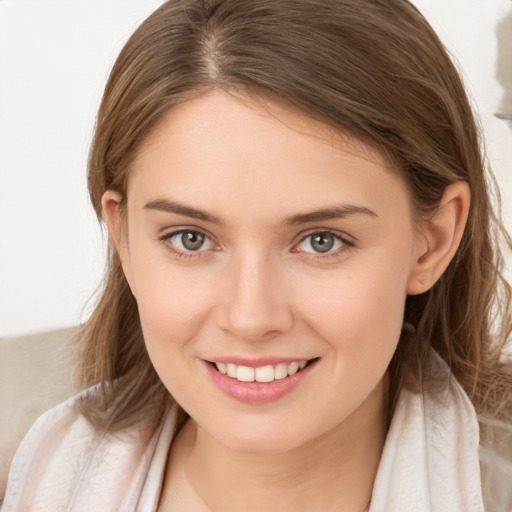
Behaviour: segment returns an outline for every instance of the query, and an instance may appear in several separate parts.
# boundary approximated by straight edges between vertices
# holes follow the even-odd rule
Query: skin
[[[280,103],[241,101],[224,92],[214,91],[170,110],[140,150],[130,172],[124,221],[120,212],[121,194],[108,190],[103,197],[104,212],[113,241],[118,248],[128,282],[137,301],[148,353],[165,386],[191,417],[173,445],[159,509],[230,510],[332,510],[363,511],[368,504],[386,433],[386,370],[400,336],[406,295],[427,291],[445,270],[459,243],[469,207],[469,190],[463,182],[447,187],[439,212],[427,222],[414,222],[407,186],[381,154],[355,139],[339,134]],[[262,404],[245,403],[223,394],[211,379],[204,362],[233,357],[253,358],[269,356],[304,360],[320,358],[300,385],[278,400]],[[208,236],[199,251],[186,251],[177,232],[185,228]],[[318,253],[309,234],[332,232],[335,247],[326,253]],[[350,209],[350,214],[312,219],[303,215],[331,208]],[[192,218],[189,211],[164,211],[170,202],[205,212],[211,217]]]

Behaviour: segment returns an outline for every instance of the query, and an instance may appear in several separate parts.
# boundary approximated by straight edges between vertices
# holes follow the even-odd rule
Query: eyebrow
[[[310,212],[289,216],[284,219],[283,225],[288,226],[349,217],[357,215],[363,215],[373,217],[379,217],[373,210],[363,206],[349,204],[334,207],[330,207]],[[217,217],[205,211],[188,206],[181,203],[164,199],[156,199],[145,204],[144,209],[157,210],[172,213],[207,222],[217,224],[222,224],[222,221]]]
[[[284,225],[289,226],[308,223],[344,218],[359,215],[363,215],[373,217],[378,217],[377,213],[367,207],[348,204],[339,206],[322,209],[302,214],[297,214],[286,218],[283,223]]]
[[[146,209],[157,210],[176,214],[203,221],[217,224],[221,223],[220,219],[213,215],[202,210],[186,206],[180,203],[163,199],[160,199],[147,202],[143,208]]]

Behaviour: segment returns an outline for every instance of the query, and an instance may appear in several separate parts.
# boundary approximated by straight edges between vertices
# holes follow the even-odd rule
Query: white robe
[[[479,446],[479,426],[473,406],[465,393],[449,372],[444,362],[435,353],[429,371],[416,383],[417,391],[403,389],[400,393],[385,443],[374,486],[369,512],[484,512],[482,481],[489,487],[492,498],[486,498],[486,512],[512,512],[512,466],[509,442],[506,454],[494,454]],[[157,508],[167,456],[174,434],[179,407],[174,405],[155,434],[149,435],[149,426],[143,423],[117,434],[100,434],[80,413],[77,405],[80,394],[49,411],[37,420],[21,444],[12,463],[2,512],[151,512]],[[480,464],[486,469],[486,476],[481,481]],[[506,425],[506,433],[510,437],[512,428]]]

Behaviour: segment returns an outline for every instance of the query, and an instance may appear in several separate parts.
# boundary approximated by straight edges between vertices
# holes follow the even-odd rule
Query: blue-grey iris
[[[319,233],[311,236],[311,247],[317,252],[321,253],[325,253],[331,250],[336,242],[335,238],[332,234],[328,233]]]
[[[192,231],[182,232],[181,241],[184,248],[191,251],[196,251],[200,249],[203,245],[205,240],[205,236],[198,232]]]

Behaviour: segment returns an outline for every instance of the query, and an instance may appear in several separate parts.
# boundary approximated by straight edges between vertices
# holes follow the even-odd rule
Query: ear
[[[455,254],[462,238],[468,215],[470,204],[470,191],[467,182],[459,181],[446,187],[439,207],[432,217],[424,220],[418,243],[416,259],[409,278],[407,290],[408,295],[415,295],[423,293],[430,289],[441,276],[448,266]]]
[[[107,190],[103,195],[101,200],[103,215],[105,221],[109,232],[109,237],[115,248],[119,256],[125,276],[133,293],[132,279],[127,236],[122,216],[123,215],[121,210],[123,197],[121,193],[113,190]]]

